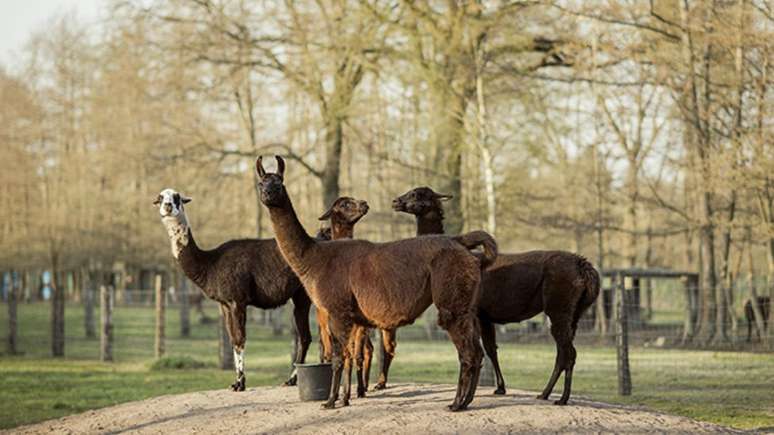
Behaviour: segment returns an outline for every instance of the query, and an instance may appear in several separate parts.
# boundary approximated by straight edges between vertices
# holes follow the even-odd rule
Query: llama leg
[[[244,351],[246,339],[245,329],[246,319],[246,309],[244,306],[234,305],[233,306],[221,305],[230,339],[233,347],[236,376],[236,380],[231,386],[232,391],[244,391],[246,386],[246,381],[244,371]]]
[[[303,364],[305,360],[308,349],[312,341],[309,322],[309,313],[311,305],[311,301],[304,291],[299,291],[293,296],[294,310],[293,315],[294,325],[298,338],[295,351],[295,359],[294,363]],[[296,385],[297,377],[296,369],[294,365],[289,379],[283,385],[290,386]]]
[[[478,321],[471,312],[458,316],[447,314],[439,314],[439,325],[446,330],[458,351],[460,363],[460,372],[458,383],[457,395],[448,409],[454,411],[464,410],[474,398],[483,358],[483,352],[479,343],[480,339]],[[439,307],[439,313],[445,311]]]
[[[352,368],[354,361],[354,356],[353,349],[355,345],[354,341],[351,341],[344,349],[343,359],[344,363],[343,372],[342,399],[342,406],[349,406],[349,401],[351,397],[351,390]],[[353,340],[354,334],[350,334],[350,340]]]
[[[505,385],[499,364],[497,353],[496,337],[496,333],[494,324],[488,320],[484,319],[480,319],[481,331],[482,340],[486,354],[492,362],[495,373],[497,387],[493,394],[504,395],[506,392]]]
[[[338,398],[344,363],[344,359],[345,347],[348,345],[351,326],[346,324],[346,322],[331,316],[328,323],[332,336],[332,367],[333,373],[328,401],[321,406],[325,409],[333,409]]]
[[[366,387],[364,381],[363,367],[364,363],[364,345],[366,334],[366,328],[362,327],[356,327],[352,338],[354,346],[353,347],[352,356],[356,367],[357,389],[357,397],[365,397],[365,391]]]
[[[364,398],[368,387],[370,375],[370,371],[373,355],[373,345],[371,341],[369,331],[364,334],[363,357],[363,396]]]
[[[562,405],[568,401],[570,392],[568,388],[571,384],[572,375],[570,373],[574,367],[576,354],[572,341],[573,334],[568,320],[561,317],[555,316],[552,320],[551,333],[556,342],[557,352],[557,356],[555,362],[554,370],[548,383],[542,393],[538,398],[544,400],[548,399],[561,373],[565,371],[565,389],[561,399],[554,403]],[[569,374],[569,383],[567,378]]]
[[[320,355],[320,362],[330,362],[332,355],[332,339],[328,323],[328,313],[324,310],[317,307],[317,318],[319,329]]]
[[[382,336],[382,354],[380,374],[378,382],[375,387],[376,390],[381,390],[386,388],[389,368],[392,360],[395,354],[396,344],[396,330],[394,329],[381,330]]]

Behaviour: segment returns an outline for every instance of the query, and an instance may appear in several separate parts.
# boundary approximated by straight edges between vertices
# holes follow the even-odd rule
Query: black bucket
[[[297,372],[297,383],[299,395],[301,401],[318,401],[327,399],[329,395],[332,379],[332,369],[331,363],[315,363],[311,364],[295,364]]]

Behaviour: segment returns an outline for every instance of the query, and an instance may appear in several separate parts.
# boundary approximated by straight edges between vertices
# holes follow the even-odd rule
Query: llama
[[[211,299],[219,303],[233,348],[235,362],[236,380],[231,386],[232,391],[244,391],[246,385],[244,370],[244,353],[246,338],[246,309],[248,305],[264,309],[277,308],[292,298],[294,305],[294,323],[299,336],[296,351],[296,363],[303,363],[311,340],[308,317],[311,303],[301,283],[283,259],[274,239],[255,239],[231,240],[211,250],[200,250],[194,239],[183,206],[192,200],[171,189],[165,189],[158,196],[155,201],[171,242],[172,254],[185,274],[190,279]],[[296,385],[295,369],[284,385]]]
[[[354,237],[354,225],[367,213],[369,208],[367,202],[349,197],[339,197],[319,219],[323,221],[330,220],[331,224],[326,240],[350,239]],[[357,397],[365,397],[367,389],[373,352],[373,346],[368,333],[369,329],[361,326],[355,326],[351,336],[350,350],[352,358],[345,361],[344,371],[346,376],[351,376],[351,368],[353,361],[356,367],[357,391]],[[324,361],[331,361],[332,351],[332,343],[328,326],[328,313],[318,308],[318,320],[320,331],[320,342]],[[325,231],[324,233],[318,235],[326,236]]]
[[[494,394],[505,394],[505,384],[499,364],[497,354],[495,325],[523,321],[543,312],[551,319],[551,333],[556,343],[557,355],[552,374],[545,388],[537,398],[547,400],[562,372],[566,373],[562,397],[553,403],[566,406],[571,393],[572,375],[576,357],[573,341],[580,316],[597,298],[600,288],[599,274],[586,259],[578,255],[562,251],[532,251],[517,254],[499,254],[495,262],[485,270],[483,278],[483,290],[478,312],[484,348],[495,369],[497,388]],[[438,194],[428,187],[418,187],[396,198],[392,203],[395,211],[413,214],[417,222],[417,235],[443,233],[443,208],[441,202],[450,199],[450,195]],[[380,373],[380,379],[387,379],[387,373]]]
[[[749,344],[752,340],[752,329],[754,326],[759,342],[761,339],[761,331],[756,321],[756,315],[752,303],[753,299],[751,298],[746,301],[744,307],[744,311],[747,324],[747,341]],[[770,298],[767,296],[757,296],[757,304],[762,317],[764,332],[768,329],[768,322],[770,315],[770,307],[771,309]]]
[[[284,185],[284,160],[277,155],[277,173],[266,173],[259,156],[256,165],[261,202],[267,207],[281,253],[303,284],[315,305],[329,312],[329,329],[333,337],[333,375],[329,398],[322,406],[327,409],[334,409],[342,379],[343,357],[349,357],[348,344],[353,325],[393,329],[411,323],[433,302],[439,310],[438,323],[450,336],[458,352],[460,370],[456,395],[449,408],[454,411],[465,409],[473,399],[483,358],[476,309],[481,287],[481,268],[496,258],[496,244],[494,239],[483,231],[473,232],[457,237],[429,236],[383,243],[373,243],[361,240],[318,241],[309,236],[299,221]],[[351,381],[345,378],[343,404],[347,406]],[[469,251],[481,245],[485,251],[481,260]]]

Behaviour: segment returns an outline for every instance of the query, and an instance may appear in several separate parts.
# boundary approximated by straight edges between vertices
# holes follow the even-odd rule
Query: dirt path
[[[351,407],[332,410],[321,410],[319,402],[299,402],[296,388],[271,387],[250,389],[243,393],[234,393],[224,390],[165,396],[115,406],[14,429],[13,433],[116,433],[121,432],[162,434],[175,433],[271,433],[294,432],[316,434],[369,433],[406,433],[417,434],[440,433],[504,433],[521,431],[532,432],[686,432],[735,432],[730,429],[681,417],[573,398],[570,406],[560,407],[534,399],[534,393],[512,390],[505,397],[488,394],[489,388],[481,389],[467,412],[450,413],[445,408],[454,396],[454,387],[450,385],[400,384],[381,392],[371,392],[368,399],[353,399]]]

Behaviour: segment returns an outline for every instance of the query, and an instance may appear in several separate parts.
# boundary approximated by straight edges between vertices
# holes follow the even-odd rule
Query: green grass
[[[0,356],[0,399],[7,406],[0,407],[0,428],[7,428],[120,403],[166,394],[224,388],[233,381],[233,372],[214,369],[217,359],[217,330],[215,324],[193,326],[191,339],[180,339],[176,310],[167,311],[167,358],[157,365],[172,367],[202,363],[204,368],[153,368],[153,310],[149,307],[117,308],[115,314],[115,363],[98,363],[98,340],[83,339],[82,308],[67,306],[66,358],[50,359],[49,308],[47,304],[19,305],[21,356]],[[615,348],[579,345],[573,393],[600,401],[641,405],[661,411],[746,429],[774,428],[774,354],[633,348],[631,354],[634,394],[626,399],[617,395]],[[453,383],[457,374],[457,357],[451,342],[401,341],[399,332],[398,350],[391,374],[392,381]],[[250,322],[246,358],[248,386],[279,385],[289,373],[290,337],[273,337],[267,329]],[[508,387],[539,391],[549,376],[554,357],[554,346],[548,342],[544,344],[500,343],[500,357]],[[7,329],[5,306],[0,306],[0,337],[5,337]],[[310,360],[317,360],[317,346],[313,344],[309,354]]]

